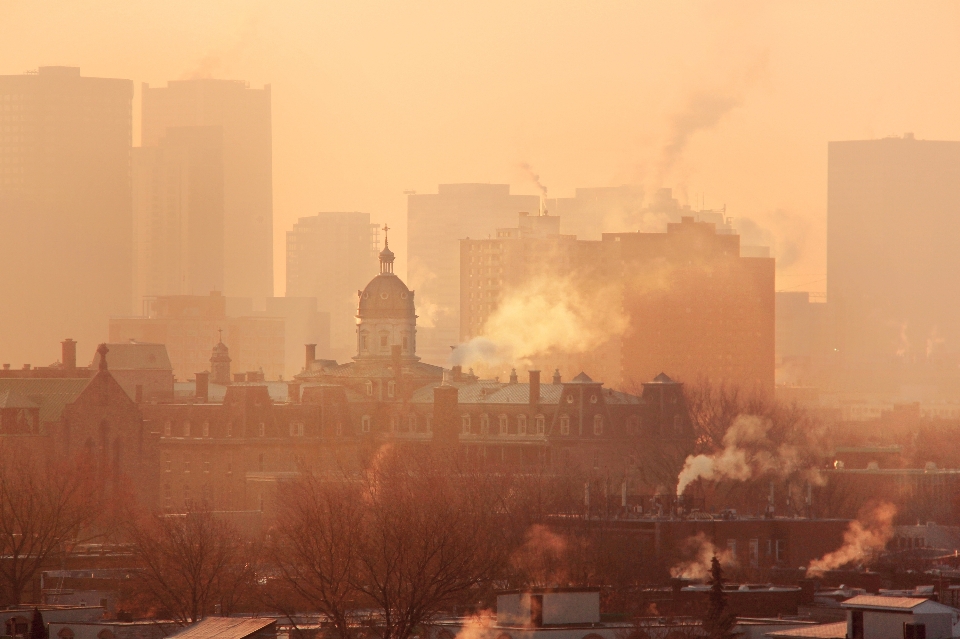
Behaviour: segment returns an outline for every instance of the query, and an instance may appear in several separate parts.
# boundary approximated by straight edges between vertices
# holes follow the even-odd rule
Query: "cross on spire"
[[[385,236],[385,248],[388,248],[388,234],[389,228],[387,224],[385,223],[383,227],[384,232]]]
[[[218,328],[219,342],[222,343],[222,332],[223,332],[222,328]]]

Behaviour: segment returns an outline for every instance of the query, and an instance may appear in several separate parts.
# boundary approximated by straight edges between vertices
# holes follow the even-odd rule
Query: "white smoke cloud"
[[[894,534],[893,523],[897,510],[892,503],[884,502],[874,506],[859,516],[857,520],[851,522],[845,532],[843,545],[838,549],[810,562],[806,573],[808,577],[821,575],[825,572],[855,562],[859,563],[872,558],[885,547]]]
[[[669,569],[672,577],[677,578],[683,578],[704,581],[710,576],[712,557],[717,557],[722,566],[726,568],[737,566],[737,558],[729,549],[720,549],[709,540],[704,533],[700,532],[695,536],[688,538],[684,543],[686,553],[693,556],[689,559],[681,562]]]

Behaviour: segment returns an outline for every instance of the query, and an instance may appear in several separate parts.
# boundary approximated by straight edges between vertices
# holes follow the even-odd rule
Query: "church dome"
[[[359,314],[360,318],[377,317],[394,317],[400,319],[409,318],[415,314],[414,293],[408,289],[399,277],[392,273],[381,273],[372,279],[360,294],[359,305]]]

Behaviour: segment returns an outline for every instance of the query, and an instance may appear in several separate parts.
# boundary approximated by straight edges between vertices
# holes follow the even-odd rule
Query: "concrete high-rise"
[[[329,212],[301,218],[287,234],[286,296],[316,298],[318,311],[330,314],[330,352],[321,349],[319,356],[340,359],[348,358],[354,354],[356,347],[357,292],[377,273],[378,226],[371,223],[369,214],[357,212]]]
[[[408,281],[417,294],[418,332],[418,351],[425,361],[438,364],[446,364],[452,347],[459,343],[460,323],[460,239],[478,239],[488,237],[498,228],[504,228],[514,224],[520,212],[536,213],[540,207],[539,197],[511,194],[509,184],[441,184],[436,194],[408,194]]]
[[[903,384],[916,385],[939,367],[935,383],[941,387],[949,370],[956,371],[960,352],[960,251],[956,250],[960,229],[960,142],[918,140],[908,133],[901,138],[828,143],[827,298],[835,323],[833,344],[848,381],[863,385],[863,390],[894,391]]]
[[[228,296],[262,299],[273,295],[273,227],[272,172],[271,93],[269,85],[262,89],[250,89],[245,82],[207,79],[168,82],[166,87],[152,88],[145,84],[142,90],[142,146],[157,147],[172,127],[219,127],[222,132],[223,156],[223,289]]]
[[[132,258],[130,169],[133,85],[130,80],[82,77],[78,67],[41,67],[38,72],[0,77],[0,273],[0,349],[13,359],[31,360],[67,335],[85,343],[98,343],[106,339],[108,315],[128,313],[131,301]]]
[[[141,313],[145,299],[169,295],[203,295],[224,289],[224,161],[222,128],[204,127],[169,127],[156,146],[135,148],[133,158],[134,226],[136,246],[136,269],[134,281],[134,314]]]

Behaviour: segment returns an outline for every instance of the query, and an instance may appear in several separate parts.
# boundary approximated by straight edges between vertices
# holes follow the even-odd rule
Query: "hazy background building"
[[[417,294],[418,332],[418,352],[424,361],[446,365],[452,347],[459,343],[460,317],[460,249],[459,240],[467,238],[477,239],[492,236],[497,228],[512,226],[520,212],[536,213],[540,207],[539,196],[511,194],[508,184],[440,184],[436,194],[410,194],[407,199],[408,267],[408,284]]]
[[[833,345],[844,368],[843,380],[845,389],[896,392],[913,386],[911,393],[929,394],[957,388],[957,361],[960,354],[960,256],[955,243],[960,234],[960,142],[919,140],[907,133],[901,138],[828,143],[827,298],[836,322]]]
[[[261,89],[253,89],[241,81],[200,79],[168,82],[166,87],[142,86],[142,147],[159,147],[171,127],[219,127],[222,132],[223,156],[223,291],[230,296],[255,298],[260,300],[273,295],[273,226],[271,93],[269,85]]]
[[[130,312],[132,270],[130,165],[133,85],[130,80],[82,77],[78,67],[41,67],[37,72],[0,77],[0,273],[0,349],[12,360],[30,361],[47,352],[51,361],[58,356],[53,346],[67,334],[87,344],[105,340],[107,316]]]
[[[224,291],[224,160],[222,127],[198,126],[194,127],[169,127],[154,146],[134,148],[133,157],[134,235],[136,254],[135,290],[133,312],[141,313],[144,298],[162,295],[205,295],[214,290]]]
[[[560,216],[562,232],[584,240],[600,240],[602,232],[620,232],[640,229],[643,224],[644,189],[636,184],[613,187],[577,188],[573,198],[553,198],[545,200],[548,214]]]
[[[377,262],[379,227],[371,223],[369,214],[358,212],[327,212],[301,218],[287,234],[286,252],[286,296],[315,297],[317,310],[329,314],[330,330],[326,344],[318,342],[317,355],[321,358],[346,359],[354,355],[356,350],[356,319],[358,304],[357,292],[377,273]]]
[[[263,316],[274,318],[284,318],[284,377],[290,379],[304,369],[304,344],[316,344],[316,353],[320,358],[328,357],[331,350],[331,312],[318,310],[318,302],[316,297],[301,297],[288,296],[267,298]]]
[[[109,341],[116,343],[135,341],[165,345],[176,379],[182,381],[193,379],[196,372],[210,371],[210,359],[213,346],[221,340],[230,348],[231,368],[235,373],[261,372],[267,380],[275,380],[285,373],[284,317],[268,317],[261,314],[243,313],[228,313],[228,299],[217,291],[205,296],[162,296],[155,299],[148,309],[148,315],[137,317],[113,317],[109,323]],[[238,300],[238,307],[249,306],[249,300]]]

